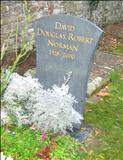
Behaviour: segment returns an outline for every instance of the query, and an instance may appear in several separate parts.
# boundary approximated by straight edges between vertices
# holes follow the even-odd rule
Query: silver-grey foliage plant
[[[18,124],[25,124],[34,125],[40,130],[45,132],[50,130],[54,132],[68,133],[66,131],[66,129],[68,129],[72,131],[73,127],[72,123],[80,123],[83,118],[73,107],[73,104],[78,102],[77,101],[74,96],[72,96],[69,92],[69,86],[66,84],[64,84],[60,87],[56,86],[56,85],[52,86],[52,89],[44,89],[42,85],[37,81],[39,80],[30,76],[21,76],[16,73],[12,73],[11,80],[4,94],[3,99],[5,102],[5,107],[9,115],[10,113],[14,115],[16,118]]]

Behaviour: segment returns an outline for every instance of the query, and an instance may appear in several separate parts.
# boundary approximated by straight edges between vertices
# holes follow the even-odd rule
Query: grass
[[[91,124],[94,129],[98,129],[100,132],[96,138],[100,142],[98,146],[94,145],[89,150],[86,146],[86,142],[84,145],[71,137],[67,135],[55,135],[51,133],[48,133],[47,136],[48,137],[47,144],[51,143],[56,146],[54,150],[52,150],[51,154],[52,160],[123,160],[123,151],[122,153],[123,145],[123,73],[114,72],[111,76],[111,81],[108,86],[109,88],[109,96],[102,99],[104,100],[96,104],[87,105],[86,108],[88,110],[92,110],[89,112],[85,112],[84,115],[86,123]],[[42,145],[41,134],[40,132],[23,127],[9,128],[9,133],[5,128],[1,128],[2,141],[1,148],[5,155],[10,155],[16,160],[38,160],[39,158],[35,156],[35,153],[39,151]]]
[[[120,44],[117,48],[112,51],[114,53],[112,54],[123,55],[123,44]]]
[[[111,77],[111,82],[109,85],[109,90],[110,96],[105,98],[97,104],[92,105],[88,105],[87,108],[92,110],[92,112],[85,113],[85,118],[87,123],[92,124],[92,125],[94,128],[98,128],[101,132],[99,138],[101,142],[101,143],[100,147],[96,148],[93,149],[95,155],[101,154],[104,158],[106,160],[122,160],[123,158],[123,154],[122,150],[123,146],[123,103],[123,73],[120,73],[114,72]],[[122,74],[122,78],[121,76]]]

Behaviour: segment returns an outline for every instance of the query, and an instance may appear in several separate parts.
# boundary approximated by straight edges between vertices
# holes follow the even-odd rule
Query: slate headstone
[[[42,85],[47,89],[48,88],[55,84],[60,86],[64,83],[64,78],[70,75],[70,79],[68,83],[70,87],[70,93],[77,98],[78,102],[74,107],[76,111],[82,114],[85,104],[87,85],[89,75],[94,56],[98,43],[103,32],[100,28],[91,22],[83,18],[78,18],[73,16],[63,15],[54,15],[52,16],[47,16],[39,19],[33,22],[33,26],[35,33],[36,43],[36,56],[37,72],[37,76]],[[79,129],[80,127],[77,123],[74,127]]]

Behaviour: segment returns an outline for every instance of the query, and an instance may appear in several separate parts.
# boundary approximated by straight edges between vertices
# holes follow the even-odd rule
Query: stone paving
[[[93,65],[92,66],[91,72],[88,84],[87,95],[90,96],[96,89],[101,87],[103,85],[108,81],[109,81],[110,73],[115,69],[119,67],[123,68],[123,56],[113,55],[114,54],[104,52],[97,50]]]

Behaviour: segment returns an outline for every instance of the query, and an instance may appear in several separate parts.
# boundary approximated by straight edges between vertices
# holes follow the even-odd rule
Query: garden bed
[[[119,72],[113,72],[111,78],[111,82],[107,87],[109,95],[103,98],[103,100],[96,104],[91,104],[86,106],[85,111],[85,122],[89,124],[94,128],[94,132],[89,137],[83,144],[72,138],[68,135],[63,135],[50,133],[46,133],[46,137],[42,137],[42,133],[37,130],[32,129],[28,127],[23,127],[5,126],[1,128],[2,143],[1,150],[5,155],[10,156],[14,158],[14,160],[35,160],[41,159],[39,155],[45,154],[45,155],[50,155],[50,159],[42,158],[42,160],[50,160],[83,160],[81,159],[90,160],[96,160],[94,159],[104,160],[111,159],[122,160],[123,154],[122,150],[123,142],[122,144],[123,134],[123,129],[122,125],[123,121],[123,116],[122,118],[123,112],[122,108],[123,102],[123,72],[117,73]],[[47,150],[47,153],[43,152],[44,146],[50,146],[52,150]]]

